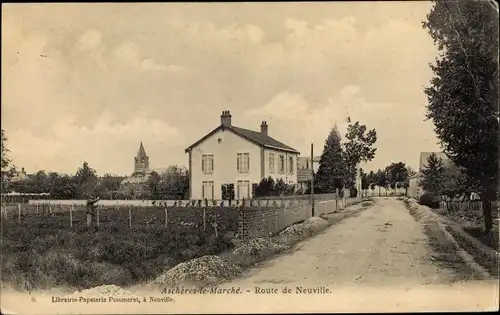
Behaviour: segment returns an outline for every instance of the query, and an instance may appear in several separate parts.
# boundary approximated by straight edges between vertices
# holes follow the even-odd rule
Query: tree
[[[261,180],[255,189],[255,196],[257,197],[261,197],[270,196],[274,195],[275,189],[275,182],[273,178],[269,177],[270,178],[265,178]]]
[[[1,129],[1,194],[6,193],[10,191],[11,187],[11,180],[17,174],[15,167],[11,165],[11,160],[7,154],[11,151],[7,147],[7,138],[3,129]]]
[[[440,55],[430,67],[435,74],[425,92],[428,97],[427,118],[433,121],[436,132],[444,151],[455,164],[464,168],[467,175],[480,184],[480,193],[483,204],[484,227],[486,235],[492,230],[491,200],[496,199],[498,191],[498,139],[499,119],[498,96],[498,8],[489,1],[435,1],[434,5],[423,24],[437,45]]]
[[[114,200],[113,196],[117,194],[120,189],[121,185],[121,184],[124,179],[123,177],[114,175],[112,174],[106,173],[100,180],[99,186],[99,190],[102,195],[110,196],[108,197]]]
[[[285,194],[288,187],[287,185],[282,178],[279,178],[276,182],[274,187],[275,191],[275,195],[283,195]]]
[[[385,170],[381,170],[379,169],[376,174],[375,177],[375,183],[379,188],[379,197],[381,194],[381,190],[380,192],[381,187],[387,188],[388,182],[387,176]]]
[[[34,181],[33,185],[35,189],[35,193],[49,193],[50,189],[51,188],[46,185],[47,181],[47,174],[42,170],[41,170],[36,173],[34,177]]]
[[[350,123],[350,117],[348,120],[349,123],[346,135],[347,142],[344,143],[344,158],[347,168],[346,187],[350,187],[354,185],[356,177],[356,166],[361,162],[366,162],[370,161],[374,158],[376,150],[373,146],[377,139],[376,131],[374,129],[367,131],[367,126],[356,122],[354,124]]]
[[[341,143],[340,142],[340,135],[336,126],[331,131],[326,140],[322,154],[320,158],[320,164],[314,179],[315,191],[323,193],[332,193],[342,188],[342,183],[341,179],[345,176],[345,170],[346,170]]]
[[[375,183],[371,183],[370,186],[371,191],[372,189],[372,197],[374,194],[374,192],[376,184]]]
[[[90,167],[86,161],[82,164],[82,167],[78,169],[74,177],[76,186],[77,193],[76,193],[79,198],[88,198],[88,196],[97,193],[98,184],[98,180],[96,171]]]
[[[388,179],[390,183],[390,187],[393,189],[399,189],[403,186],[405,182],[409,180],[408,170],[404,162],[399,162],[397,163],[392,163],[386,168],[387,176],[388,174]]]
[[[149,199],[153,200],[157,200],[161,198],[160,187],[160,183],[161,179],[158,173],[153,171],[148,178],[147,183],[149,191]]]
[[[366,190],[369,189],[369,174],[367,174],[361,171],[361,184],[362,194],[365,194],[366,196]]]
[[[407,166],[406,169],[407,176],[406,180],[402,183],[402,186],[405,190],[405,196],[407,195],[409,186],[410,186],[410,180],[416,177],[416,172],[409,166]]]
[[[421,172],[420,184],[425,192],[429,193],[435,196],[440,196],[443,188],[444,172],[445,171],[444,166],[442,159],[436,156],[436,154],[432,153],[427,160],[427,164]]]
[[[468,177],[466,172],[464,168],[456,165],[451,161],[444,164],[443,183],[443,194],[450,198],[454,198],[454,197],[475,192],[480,190],[480,185],[472,179]]]
[[[183,199],[187,196],[189,189],[189,173],[187,168],[174,165],[167,168],[167,170],[160,176],[160,180],[158,184],[160,194],[162,199]]]
[[[51,195],[51,198],[58,199],[74,199],[76,194],[76,186],[73,178],[67,175],[62,175],[62,176],[55,172],[51,172],[45,177],[46,182],[44,185]]]

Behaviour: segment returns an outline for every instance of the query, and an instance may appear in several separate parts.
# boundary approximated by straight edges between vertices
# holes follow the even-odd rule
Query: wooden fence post
[[[339,191],[337,187],[336,189],[335,196],[335,211],[339,210],[338,209],[338,195]]]
[[[279,225],[278,224],[278,212],[279,211],[275,210],[275,234],[279,233],[278,232],[278,229]]]
[[[203,208],[203,230],[206,231],[206,210],[207,209]]]
[[[18,203],[18,221],[19,225],[21,221],[21,205],[22,204]]]
[[[211,225],[214,227],[215,236],[218,237],[218,228],[217,230],[218,225],[216,221]]]
[[[73,217],[74,205],[72,204],[70,208],[70,227],[73,227]]]
[[[100,209],[102,206],[103,205],[99,205],[97,208],[96,219],[96,225],[98,229],[99,227],[99,219]]]
[[[131,213],[131,207],[128,207],[129,224],[129,228],[133,227],[132,226]]]
[[[166,206],[164,210],[165,215],[165,219],[164,226],[166,228],[168,228],[168,210]]]

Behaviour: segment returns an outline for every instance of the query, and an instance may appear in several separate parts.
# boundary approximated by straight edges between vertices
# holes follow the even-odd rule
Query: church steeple
[[[137,155],[134,159],[134,172],[137,173],[137,172],[146,173],[149,169],[149,158],[146,153],[143,145],[142,141],[141,141],[139,149]]]
[[[137,155],[137,158],[142,158],[147,157],[142,141],[141,140],[140,145]]]

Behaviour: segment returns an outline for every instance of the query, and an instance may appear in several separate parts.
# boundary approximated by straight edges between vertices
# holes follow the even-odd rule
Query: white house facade
[[[451,163],[451,160],[447,157],[445,153],[441,152],[421,152],[420,155],[419,168],[417,173],[409,182],[408,195],[409,197],[418,198],[425,192],[419,184],[419,178],[422,174],[422,170],[426,169],[429,157],[434,154],[439,158],[445,163]]]
[[[231,120],[231,115],[229,111],[222,111],[220,125],[185,150],[189,155],[189,174],[190,178],[189,189],[190,199],[222,199],[222,185],[234,184],[235,199],[252,198],[252,184],[257,184],[264,178],[271,177],[276,180],[281,179],[288,184],[297,185],[297,160],[300,153],[296,150],[268,136],[268,126],[266,122],[262,122],[260,132],[233,126]]]

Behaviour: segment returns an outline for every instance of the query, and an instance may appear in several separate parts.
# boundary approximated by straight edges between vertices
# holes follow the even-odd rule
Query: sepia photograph
[[[490,0],[416,1],[64,3],[2,3],[1,122],[0,310],[2,314],[188,314],[460,312],[499,310],[499,200],[499,4]]]

